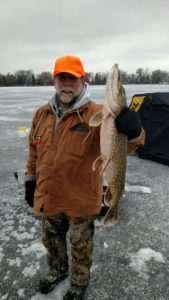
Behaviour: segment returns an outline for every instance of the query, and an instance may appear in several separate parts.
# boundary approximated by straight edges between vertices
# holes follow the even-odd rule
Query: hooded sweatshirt
[[[78,97],[76,101],[71,107],[63,109],[59,108],[58,103],[58,97],[57,92],[49,102],[49,104],[53,111],[57,116],[56,122],[55,125],[53,134],[54,134],[58,124],[59,124],[61,118],[67,113],[71,111],[76,109],[78,111],[79,108],[86,104],[90,101],[90,91],[89,86],[86,82],[84,87],[82,91],[79,97]]]

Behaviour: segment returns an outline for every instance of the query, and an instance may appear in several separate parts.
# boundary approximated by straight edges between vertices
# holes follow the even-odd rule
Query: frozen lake
[[[119,209],[120,218],[117,224],[103,228],[99,219],[96,219],[94,258],[91,273],[91,278],[85,300],[169,300],[169,203],[168,199],[169,191],[168,179],[169,175],[169,167],[147,160],[141,160],[135,154],[128,156],[127,172],[126,177],[127,187],[123,198],[120,202]],[[32,118],[37,108],[50,100],[54,93],[54,87],[11,87],[9,88],[0,88],[0,160],[1,164],[0,183],[0,260],[1,267],[0,278],[0,300],[62,300],[62,296],[69,284],[68,280],[63,281],[51,294],[45,296],[38,294],[36,289],[37,281],[47,270],[45,259],[45,250],[41,242],[41,216],[35,218],[24,200],[24,184],[23,177],[28,151],[27,138],[18,138],[17,127],[24,126],[30,129]],[[134,94],[153,92],[169,92],[169,85],[124,85],[129,105]],[[91,86],[91,98],[98,103],[103,103],[105,86]],[[13,175],[14,170],[18,171],[19,177],[17,182]]]
[[[41,105],[43,105],[49,101],[55,92],[54,87],[50,86],[51,87],[0,87],[0,142],[7,138],[14,137],[17,133],[17,127],[25,126],[30,129],[32,119],[35,112]],[[133,95],[141,93],[156,92],[169,92],[169,85],[124,85],[126,93],[128,105],[131,102]],[[103,103],[104,99],[105,86],[90,86],[91,94],[91,99],[99,103]]]

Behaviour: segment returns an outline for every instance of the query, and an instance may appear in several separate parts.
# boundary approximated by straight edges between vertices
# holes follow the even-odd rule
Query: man
[[[26,197],[28,202],[32,201],[34,192],[34,204],[33,209],[34,214],[38,215],[42,205],[44,212],[42,222],[42,241],[47,250],[47,261],[49,268],[49,273],[39,282],[39,291],[42,293],[49,293],[58,283],[66,278],[68,274],[68,259],[66,243],[66,235],[69,229],[72,249],[72,263],[71,286],[63,298],[65,300],[79,300],[83,299],[88,283],[92,261],[94,225],[94,216],[100,213],[102,202],[102,177],[98,171],[92,172],[92,164],[99,155],[100,151],[100,136],[99,127],[89,127],[89,121],[92,115],[102,109],[102,106],[95,103],[90,100],[89,86],[85,81],[85,75],[83,66],[79,58],[72,56],[65,56],[60,58],[56,61],[53,76],[56,93],[52,100],[46,105],[42,106],[36,113],[34,117],[29,137],[29,155],[27,164],[26,187]],[[130,152],[135,150],[135,147],[144,143],[144,135],[137,114],[129,109],[124,109],[116,120],[116,125],[119,131],[126,134],[135,143],[130,143]],[[35,185],[36,179],[36,187],[35,194],[34,191]]]

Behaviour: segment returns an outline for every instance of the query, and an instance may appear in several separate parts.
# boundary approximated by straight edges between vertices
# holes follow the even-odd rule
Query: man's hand
[[[119,132],[124,134],[127,135],[129,141],[135,138],[140,136],[142,129],[141,125],[141,121],[138,115],[135,111],[131,110],[127,107],[123,109],[117,117],[115,121],[116,127]]]

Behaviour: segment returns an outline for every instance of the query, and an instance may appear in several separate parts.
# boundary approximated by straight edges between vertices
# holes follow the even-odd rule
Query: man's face
[[[73,104],[73,102],[77,99],[81,92],[83,88],[84,84],[84,79],[80,78],[78,78],[70,74],[66,73],[59,73],[54,79],[54,85],[56,89],[60,99],[62,106],[68,107]]]

